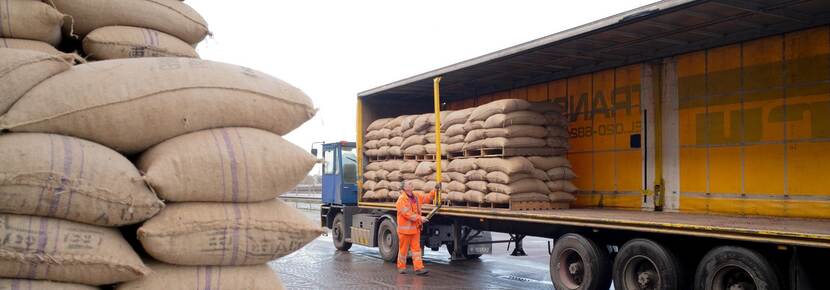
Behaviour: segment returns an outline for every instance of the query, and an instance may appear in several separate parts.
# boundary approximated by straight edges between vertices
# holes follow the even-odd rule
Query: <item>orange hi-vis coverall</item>
[[[414,269],[419,270],[424,268],[422,257],[420,242],[420,233],[422,228],[421,217],[421,205],[427,203],[431,203],[436,194],[434,189],[428,194],[424,194],[413,191],[414,199],[410,198],[404,191],[399,197],[396,203],[397,215],[397,230],[399,241],[399,252],[397,258],[397,265],[398,269],[406,269],[407,250],[411,250]]]

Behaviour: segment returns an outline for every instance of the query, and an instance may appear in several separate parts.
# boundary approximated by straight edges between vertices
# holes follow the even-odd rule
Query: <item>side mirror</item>
[[[311,154],[315,156],[316,158],[317,156],[318,150],[316,148],[312,148],[311,150]]]

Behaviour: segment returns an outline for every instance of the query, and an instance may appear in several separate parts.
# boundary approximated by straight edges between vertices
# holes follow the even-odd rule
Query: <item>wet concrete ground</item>
[[[411,273],[411,263],[409,267],[410,273],[404,275],[398,274],[395,265],[382,260],[377,249],[354,245],[349,252],[340,252],[335,249],[329,236],[324,236],[317,239],[301,250],[269,264],[279,273],[287,289],[552,289],[548,268],[547,240],[539,238],[525,238],[524,247],[528,256],[520,257],[510,256],[505,244],[493,244],[493,255],[485,255],[478,259],[463,261],[450,261],[450,257],[443,245],[438,251],[425,250],[424,260],[427,268],[432,272],[427,276],[416,276]],[[305,210],[310,219],[319,220],[318,212],[311,210]],[[494,234],[493,238],[497,240],[507,239],[506,235]]]

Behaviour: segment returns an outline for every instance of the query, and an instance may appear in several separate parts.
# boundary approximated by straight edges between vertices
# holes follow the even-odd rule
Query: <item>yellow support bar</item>
[[[357,136],[356,140],[357,154],[356,153],[357,161],[358,174],[357,183],[357,188],[358,202],[359,204],[362,200],[363,173],[363,143],[362,112],[362,101],[358,96],[357,103],[357,113],[356,124]]]
[[[441,155],[441,124],[440,115],[441,111],[440,104],[441,106],[440,97],[440,82],[442,78],[441,76],[433,78],[434,84],[434,103],[435,125],[436,160],[436,182],[440,185],[442,181],[441,174],[442,176],[442,169],[441,164],[442,160]],[[441,200],[441,196],[440,191],[436,192],[435,204],[440,204]]]

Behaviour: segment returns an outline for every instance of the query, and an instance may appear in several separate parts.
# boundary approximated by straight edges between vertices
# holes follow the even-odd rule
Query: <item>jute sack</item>
[[[391,120],[384,125],[383,128],[392,129],[393,129],[396,127],[400,127],[402,123],[404,118],[406,118],[406,116],[402,115],[397,117],[396,117]]]
[[[384,189],[379,189],[375,190],[377,200],[378,199],[385,199],[389,197],[389,194],[390,190],[386,188],[382,188]]]
[[[379,147],[390,146],[389,141],[391,139],[387,138],[383,138],[379,140],[378,141],[378,145]]]
[[[0,2],[0,37],[7,38],[14,38],[36,40],[48,43],[54,46],[60,43],[61,39],[61,27],[63,24],[64,15],[53,7],[40,1],[22,0],[8,0]]]
[[[457,125],[461,125],[465,123],[468,119],[470,115],[475,109],[475,107],[455,111],[447,115],[446,118],[442,118],[442,129],[446,130],[452,126]]]
[[[402,146],[402,144],[404,140],[402,137],[398,136],[396,137],[394,137],[389,140],[389,145],[392,146]]]
[[[475,170],[471,170],[465,173],[465,178],[468,182],[471,181],[486,181],[486,176],[488,172],[482,169],[479,169]]]
[[[99,287],[77,284],[56,282],[41,280],[19,279],[10,279],[0,278],[0,289],[5,290],[29,289],[44,290],[99,290]]]
[[[414,160],[407,160],[400,164],[399,170],[403,173],[414,173],[417,168],[419,164],[419,162]]]
[[[495,171],[487,173],[486,178],[487,181],[493,183],[508,184],[524,179],[533,177],[533,175],[525,173],[520,173],[509,175],[503,172],[498,171]]]
[[[403,132],[402,127],[399,126],[392,129],[391,129],[390,133],[390,137],[401,137]]]
[[[437,154],[437,145],[435,144],[426,144],[425,146],[424,144],[425,151],[429,154]],[[448,144],[441,144],[441,155],[447,155],[448,149],[447,151]]]
[[[388,193],[388,197],[391,199],[396,200],[400,197],[401,191],[399,190],[390,190]]]
[[[559,126],[546,126],[547,132],[547,136],[550,137],[559,137],[568,138],[569,134],[567,130],[567,127]]]
[[[414,145],[404,149],[404,154],[415,155],[420,155],[427,154],[427,152],[424,146],[425,145]]]
[[[470,131],[465,135],[464,142],[475,142],[473,141],[481,140],[487,138],[486,133],[486,129],[475,129]]]
[[[446,151],[449,152],[458,152],[463,150],[465,144],[462,140],[462,142],[447,144],[446,145]]]
[[[553,192],[562,191],[562,192],[573,193],[577,191],[578,189],[571,181],[565,180],[554,180],[556,181],[552,181],[546,182],[546,184],[552,193]]]
[[[416,166],[415,174],[421,176],[426,176],[430,174],[434,171],[434,162],[424,161],[419,163],[417,167]]]
[[[474,170],[479,168],[476,164],[475,159],[454,159],[450,161],[446,169],[447,171],[463,173],[467,173],[469,171]]]
[[[379,147],[378,140],[370,140],[366,142],[365,142],[363,147],[367,149],[376,149]]]
[[[117,286],[115,290],[155,290],[159,289],[172,290],[211,289],[240,290],[280,290],[285,288],[276,273],[267,265],[243,266],[180,266],[165,264],[153,261],[147,263],[152,273],[138,280],[128,282]]]
[[[362,197],[363,200],[371,200],[375,199],[376,195],[375,191],[369,190],[365,192]]]
[[[413,173],[402,173],[401,177],[404,181],[409,180],[417,179],[421,178],[421,177]]]
[[[549,181],[550,181],[550,179],[546,171],[539,169],[534,168],[531,174],[531,176],[535,178],[546,182]]]
[[[464,200],[464,192],[462,192],[450,191],[447,195],[447,199],[454,202],[463,202]]]
[[[451,126],[450,126],[446,129],[445,134],[448,136],[465,136],[467,131],[464,128],[464,124],[456,124]]]
[[[378,191],[382,189],[388,189],[389,187],[389,182],[386,180],[381,180],[377,182],[372,189],[377,192]]]
[[[363,183],[363,187],[364,189],[373,190],[377,182],[373,180],[368,180]]]
[[[89,58],[100,60],[126,58],[155,57],[179,57],[200,58],[194,47],[183,41],[171,35],[152,29],[127,26],[106,26],[94,30],[87,35],[83,40],[83,50]]]
[[[485,195],[483,192],[475,190],[469,190],[464,193],[464,200],[470,202],[479,203],[483,203],[485,200]]]
[[[546,171],[553,168],[562,167],[571,167],[571,165],[567,158],[559,156],[552,156],[548,157],[544,156],[530,156],[526,158],[533,164],[536,169],[544,170]]]
[[[546,184],[542,181],[534,178],[528,178],[516,181],[509,184],[492,183],[488,183],[487,186],[488,191],[493,192],[497,192],[504,193],[509,195],[519,193],[526,193],[533,192],[545,194],[549,194],[550,191]]]
[[[161,213],[146,222],[138,229],[137,236],[146,251],[157,260],[172,264],[183,265],[249,265],[262,264],[294,252],[313,240],[324,232],[322,228],[307,218],[297,210],[277,199],[256,203],[176,203],[168,205]]]
[[[553,148],[566,148],[566,149],[570,147],[567,138],[561,137],[547,137],[546,140],[547,146]]]
[[[387,176],[389,173],[389,171],[382,169],[380,169],[376,171],[377,179],[380,180],[386,180]]]
[[[519,193],[511,194],[510,196],[510,200],[513,201],[549,201],[550,199],[549,195],[535,192],[529,192],[525,193]]]
[[[37,51],[45,53],[52,55],[64,55],[64,53],[56,49],[55,47],[48,43],[40,41],[23,39],[5,38],[0,38],[0,48],[4,48],[21,49]]]
[[[554,202],[567,202],[569,203],[574,201],[577,199],[570,193],[560,191],[556,191],[549,194],[549,199]]]
[[[201,41],[209,33],[206,21],[194,9],[180,1],[171,0],[51,0],[60,11],[73,17],[72,31],[82,37],[96,29],[107,26],[120,25],[149,28],[170,34],[189,44],[194,45]]]
[[[486,120],[483,126],[485,128],[501,128],[516,125],[532,125],[541,126],[546,124],[547,122],[543,115],[532,111],[518,111],[505,114],[497,114],[490,117]]]
[[[464,142],[465,135],[456,135],[454,136],[448,136],[447,138],[443,139],[442,138],[442,143],[447,143],[447,144]]]
[[[531,107],[531,104],[525,100],[517,99],[501,99],[503,100],[498,100],[476,107],[471,113],[469,117],[469,121],[480,121],[485,120],[489,117],[496,114],[502,114],[517,111],[526,110]]]
[[[465,192],[467,189],[467,185],[466,187],[465,183],[453,180],[448,184],[447,189],[450,191]]]
[[[401,121],[401,128],[402,132],[409,130],[413,127],[414,121],[417,117],[416,115],[403,115],[404,118]]]
[[[400,172],[398,171],[393,171],[387,176],[388,180],[388,189],[398,191],[402,189],[401,181],[402,181]]]
[[[0,277],[58,281],[91,285],[101,285],[133,280],[147,274],[149,270],[144,265],[138,256],[117,229],[92,226],[60,219],[8,214],[0,214],[0,237],[4,237],[4,242],[0,244]]]
[[[376,156],[382,157],[390,155],[389,154],[389,150],[390,146],[380,146],[382,147],[378,148],[376,152],[377,152]]]
[[[388,148],[387,154],[389,156],[403,156],[403,151],[400,146],[392,146]]]
[[[469,190],[473,190],[483,192],[487,192],[488,190],[487,182],[485,181],[468,181],[465,185]]]
[[[485,129],[485,133],[486,137],[490,138],[499,137],[511,138],[518,137],[527,137],[542,138],[546,137],[548,132],[546,128],[541,126],[527,125],[513,125],[502,128],[495,128]]]
[[[500,137],[496,137],[494,138],[488,138],[484,140],[484,148],[534,148],[545,147],[547,144],[546,140],[544,139],[529,137],[514,137],[510,138]]]
[[[463,127],[464,131],[467,132],[477,129],[483,129],[484,127],[484,121],[469,121],[465,123]]]
[[[503,158],[481,158],[475,159],[477,166],[489,172],[496,171],[500,171],[510,175],[517,173],[532,173],[533,164],[525,158],[520,156],[515,157]]]
[[[392,118],[382,118],[374,121],[367,126],[366,131],[368,132],[383,129],[386,124],[392,120]]]
[[[404,160],[389,160],[381,163],[381,168],[390,172],[399,170],[402,165],[404,164]]]
[[[75,136],[94,141],[126,153],[136,153],[170,138],[190,132],[219,127],[253,127],[284,135],[311,118],[315,112],[311,100],[300,90],[280,80],[247,68],[204,60],[181,58],[143,58],[112,60],[78,65],[41,83],[23,96],[0,120],[0,128],[21,131],[47,132]],[[54,98],[59,93],[61,98]]]
[[[482,140],[479,140],[467,143],[465,141],[463,149],[466,150],[473,150],[485,148],[485,139],[480,139]]]
[[[404,183],[407,184],[411,184],[412,186],[415,190],[419,190],[423,188],[426,182],[420,179],[414,179],[412,180],[408,180]]]
[[[447,176],[449,176],[452,181],[454,181],[462,183],[466,183],[467,181],[465,176],[463,173],[455,172],[446,172]]]
[[[431,119],[435,118],[433,113],[425,113],[427,114],[422,114],[417,116],[414,120],[412,129],[416,130],[417,131],[426,131],[429,129],[431,122],[430,124],[430,119]]]
[[[547,170],[548,177],[552,180],[571,180],[576,178],[577,177],[573,170],[571,168],[567,167],[556,167],[558,168],[553,168],[549,170]]]
[[[142,222],[156,214],[164,205],[144,183],[137,169],[128,159],[106,147],[88,141],[65,136],[35,133],[13,133],[0,136],[0,212],[8,213],[54,217],[90,224],[104,226],[118,226]]]
[[[492,192],[483,197],[486,202],[498,204],[504,204],[509,203],[510,199],[510,196],[502,193],[494,192]]]
[[[367,165],[366,170],[369,171],[374,171],[382,169],[381,166],[381,162],[375,161],[377,162],[372,162]]]
[[[407,137],[403,140],[400,146],[403,148],[408,148],[415,145],[422,145],[426,144],[426,142],[423,135],[415,135]]]
[[[54,55],[36,51],[17,49],[0,48],[0,115],[2,115],[28,91],[46,79],[50,77],[70,69],[72,65],[71,60],[63,56]]]
[[[189,201],[250,202],[272,199],[292,189],[305,178],[315,164],[315,158],[303,149],[275,134],[256,128],[226,128],[205,130],[175,137],[151,148],[141,155],[137,166],[144,174],[145,179],[162,199],[177,202]]]
[[[567,127],[569,124],[567,117],[565,117],[562,113],[558,112],[550,112],[548,113],[544,113],[546,120],[547,125],[562,127]]]
[[[432,134],[426,134],[424,135],[424,139],[426,143],[435,143],[436,141],[436,134],[434,133],[430,133]],[[447,137],[445,134],[446,133],[440,133],[440,135],[442,142],[446,143]]]

